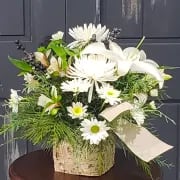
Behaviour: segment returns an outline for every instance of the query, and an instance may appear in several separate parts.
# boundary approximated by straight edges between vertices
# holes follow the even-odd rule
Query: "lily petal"
[[[132,65],[132,62],[130,61],[119,61],[117,62],[118,64],[118,76],[122,76],[126,75],[129,71]]]
[[[130,71],[133,72],[142,73],[146,73],[152,75],[159,83],[159,88],[161,89],[163,86],[164,80],[161,73],[160,72],[156,67],[151,64],[143,62],[144,61],[134,61],[131,67]]]

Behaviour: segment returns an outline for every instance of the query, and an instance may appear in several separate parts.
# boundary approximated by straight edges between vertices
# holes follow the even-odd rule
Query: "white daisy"
[[[114,105],[120,102],[122,100],[118,97],[120,96],[120,91],[115,89],[114,88],[114,87],[109,84],[105,83],[100,88],[98,91],[99,97],[103,99],[105,99],[105,103],[109,103],[110,105]]]
[[[95,118],[91,118],[91,120],[87,119],[85,119],[81,122],[81,126],[80,130],[82,133],[81,137],[82,136],[84,140],[90,140],[90,144],[94,144],[98,145],[102,139],[103,140],[104,140],[109,136],[107,132],[107,131],[111,128],[106,126],[106,122],[104,121],[99,121]]]
[[[68,75],[72,78],[80,78],[88,80],[91,84],[90,90],[89,91],[88,102],[91,102],[94,84],[95,84],[96,88],[97,91],[98,87],[98,82],[101,83],[109,81],[113,81],[117,80],[118,77],[115,74],[116,69],[115,68],[115,63],[113,62],[108,61],[105,57],[97,55],[98,56],[83,56],[79,59],[75,58],[75,62],[74,65],[69,67]]]
[[[26,81],[27,89],[27,93],[29,93],[34,90],[38,87],[39,83],[37,80],[35,80],[33,75],[29,73],[25,73],[27,74],[24,74],[24,80]]]
[[[81,78],[78,78],[74,79],[70,81],[66,81],[61,84],[61,87],[62,91],[67,92],[72,92],[76,94],[77,93],[83,92],[87,92],[89,88],[91,85],[89,81],[85,79],[86,80],[79,79]]]
[[[12,112],[17,113],[18,113],[18,108],[19,102],[24,98],[18,95],[16,90],[12,89],[11,88],[11,93],[9,101],[9,107],[12,108]]]
[[[68,45],[71,47],[75,47],[79,45],[79,44],[84,45],[91,40],[92,36],[94,35],[96,39],[96,41],[102,41],[106,39],[108,35],[109,31],[110,30],[106,29],[106,26],[101,26],[101,24],[98,24],[97,27],[93,24],[91,22],[89,25],[85,24],[84,25],[83,27],[79,26],[76,27],[72,29],[69,29],[69,34],[77,41],[75,41]]]
[[[87,106],[82,106],[84,105],[80,102],[78,102],[74,103],[73,101],[72,106],[67,107],[68,113],[69,111],[69,116],[73,117],[71,118],[73,119],[77,118],[82,119],[88,114],[86,114],[87,108]]]
[[[64,33],[61,31],[56,32],[58,33],[52,34],[52,39],[50,40],[59,40],[63,38]]]

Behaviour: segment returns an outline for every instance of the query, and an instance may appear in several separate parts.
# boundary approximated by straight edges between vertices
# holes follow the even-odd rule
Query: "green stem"
[[[145,39],[145,37],[144,35],[136,47],[138,50],[144,41]]]

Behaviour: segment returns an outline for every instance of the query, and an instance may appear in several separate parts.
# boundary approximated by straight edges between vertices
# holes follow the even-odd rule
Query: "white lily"
[[[100,42],[93,43],[89,45],[82,51],[81,55],[88,54],[96,54],[103,55],[109,59],[117,63],[118,71],[118,76],[122,76],[126,75],[129,71],[132,73],[144,73],[149,74],[155,78],[159,83],[159,87],[162,88],[163,86],[164,80],[162,74],[158,68],[159,67],[157,63],[152,60],[146,58],[146,56],[145,52],[141,50],[141,51],[134,47],[129,47],[123,50],[121,48],[118,44],[115,43],[110,41],[109,44],[109,50],[105,48],[104,44]]]

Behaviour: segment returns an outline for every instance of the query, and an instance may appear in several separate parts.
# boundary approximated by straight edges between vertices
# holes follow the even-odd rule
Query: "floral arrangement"
[[[11,89],[10,99],[6,103],[9,108],[6,113],[5,117],[10,119],[10,122],[1,127],[0,132],[2,134],[12,130],[16,130],[18,138],[30,140],[34,144],[40,144],[46,148],[50,148],[65,141],[73,147],[79,145],[88,149],[93,149],[98,146],[106,146],[107,142],[120,143],[123,148],[134,154],[147,171],[146,164],[147,163],[172,147],[159,140],[146,129],[148,122],[148,118],[153,116],[168,117],[159,111],[159,106],[155,102],[163,97],[163,92],[164,81],[171,79],[171,75],[165,74],[165,68],[147,57],[145,52],[141,48],[144,38],[140,41],[136,47],[130,47],[123,49],[114,41],[120,36],[120,31],[116,27],[111,31],[102,25],[84,24],[84,26],[78,26],[69,30],[69,34],[74,40],[71,44],[66,44],[63,39],[63,32],[59,31],[52,35],[51,39],[43,45],[38,48],[36,52],[32,53],[28,53],[20,42],[16,41],[17,48],[23,51],[26,56],[20,60],[9,58],[14,65],[21,70],[20,75],[24,77],[25,87],[21,93],[16,90]]]

